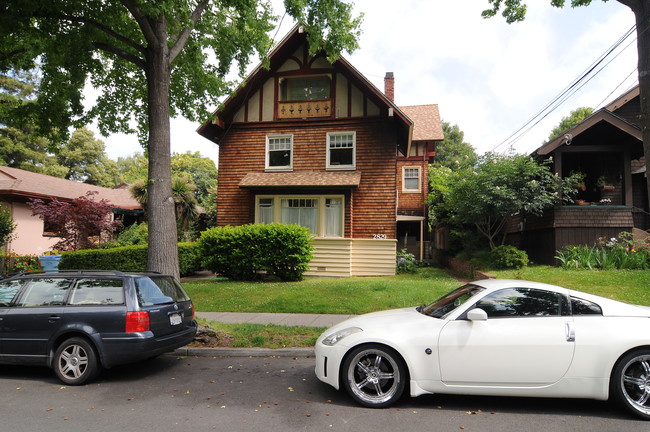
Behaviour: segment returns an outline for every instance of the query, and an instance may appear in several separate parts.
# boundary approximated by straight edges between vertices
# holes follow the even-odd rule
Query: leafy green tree
[[[207,157],[203,157],[199,152],[188,152],[182,153],[173,153],[171,161],[172,174],[181,177],[188,177],[190,182],[196,186],[195,193],[198,201],[204,201],[208,196],[211,190],[217,188],[217,168],[213,160]]]
[[[487,239],[490,249],[494,248],[505,240],[504,228],[510,217],[516,214],[541,215],[545,209],[561,202],[570,200],[575,191],[573,178],[561,179],[552,173],[546,162],[539,163],[530,157],[523,155],[502,155],[488,153],[480,157],[475,169],[453,170],[446,167],[438,168],[436,180],[441,177],[442,182],[433,193],[440,195],[430,197],[438,203],[433,209],[435,221],[446,221],[457,226],[468,225],[474,226],[478,233]]]
[[[477,160],[477,156],[475,150],[472,145],[464,141],[464,133],[457,124],[452,125],[448,122],[442,121],[442,127],[444,135],[444,140],[436,146],[436,152],[435,165],[448,167],[454,169],[469,167],[474,165]]]
[[[119,183],[126,183],[131,184],[139,180],[146,179],[148,174],[148,164],[147,157],[140,153],[137,152],[125,157],[118,157],[117,161],[116,161],[118,173]]]
[[[111,187],[115,186],[115,180],[117,176],[117,164],[108,158],[105,152],[105,146],[103,141],[96,139],[93,132],[83,127],[74,131],[67,143],[60,148],[56,156],[59,164],[68,168],[68,172],[65,178],[67,179],[105,187]]]
[[[229,83],[225,77],[234,62],[242,76],[251,55],[255,53],[264,56],[271,44],[269,33],[275,22],[269,0],[158,0],[154,2],[137,0],[22,0],[0,3],[0,72],[12,68],[30,70],[38,59],[42,77],[35,111],[39,126],[49,131],[51,136],[60,139],[65,135],[69,124],[97,118],[100,131],[106,136],[111,132],[131,132],[130,121],[135,120],[141,141],[145,144],[149,161],[149,240],[148,269],[179,276],[174,203],[167,199],[171,194],[170,116],[182,115],[194,122],[208,117],[207,108],[228,91]],[[360,18],[352,18],[352,7],[341,0],[284,0],[285,10],[306,29],[311,54],[323,48],[332,61],[343,51],[356,49]],[[88,80],[101,92],[92,108],[84,113],[81,91]]]
[[[638,70],[638,76],[640,95],[640,119],[646,167],[646,172],[650,172],[650,33],[648,29],[648,14],[650,10],[650,0],[616,0],[620,3],[630,8],[635,15],[637,38]],[[490,9],[484,10],[482,14],[485,18],[493,17],[500,11],[508,23],[525,20],[526,10],[525,0],[486,0],[492,5]],[[571,0],[570,4],[573,7],[590,5],[593,0]],[[565,0],[550,0],[551,6],[562,7],[566,4]],[[646,176],[648,197],[650,202],[650,176]]]
[[[0,207],[0,247],[5,246],[9,241],[16,227],[10,212],[9,210],[1,206]]]
[[[550,134],[548,139],[549,141],[553,139],[566,131],[572,127],[580,123],[585,119],[593,113],[593,109],[589,107],[581,107],[574,110],[567,116],[563,117],[558,125],[553,128]]]

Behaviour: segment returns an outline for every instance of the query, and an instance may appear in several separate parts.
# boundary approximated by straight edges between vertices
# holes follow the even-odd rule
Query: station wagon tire
[[[613,400],[623,408],[637,416],[646,420],[650,420],[650,349],[642,349],[628,353],[619,359],[613,370],[610,386],[610,392]]]
[[[66,340],[56,349],[54,360],[54,370],[59,379],[67,385],[81,385],[86,383],[96,377],[100,369],[94,347],[85,339],[79,337],[75,337]]]
[[[390,406],[401,397],[408,379],[403,359],[391,348],[378,344],[362,345],[352,350],[345,358],[341,371],[341,381],[343,386],[352,397],[360,404],[368,407],[379,408]]]

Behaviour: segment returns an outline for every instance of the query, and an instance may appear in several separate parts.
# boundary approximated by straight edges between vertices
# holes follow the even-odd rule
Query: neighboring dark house
[[[518,217],[509,227],[509,242],[527,251],[534,262],[553,264],[556,251],[568,245],[593,245],[600,237],[611,238],[626,230],[643,237],[650,228],[642,137],[639,122],[639,88],[635,87],[586,119],[536,150],[534,154],[542,158],[552,158],[554,172],[562,178],[574,173],[584,174],[584,186],[579,188],[574,205],[557,206],[540,217]]]
[[[296,26],[269,55],[269,68],[258,67],[214,115],[215,120],[201,126],[197,132],[219,145],[217,226],[275,222],[295,223],[308,227],[314,236],[315,253],[307,275],[336,276],[394,275],[396,247],[409,247],[422,259],[426,247],[424,199],[427,193],[428,175],[427,164],[434,154],[435,142],[443,139],[437,105],[401,109],[393,103],[393,80],[391,72],[385,78],[385,95],[342,57],[330,64],[323,53],[309,56],[305,34]]]

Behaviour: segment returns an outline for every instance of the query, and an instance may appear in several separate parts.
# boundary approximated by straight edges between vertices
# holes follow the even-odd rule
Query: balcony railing
[[[278,119],[296,119],[320,117],[327,117],[331,116],[331,99],[326,99],[324,100],[314,100],[296,101],[278,102]]]

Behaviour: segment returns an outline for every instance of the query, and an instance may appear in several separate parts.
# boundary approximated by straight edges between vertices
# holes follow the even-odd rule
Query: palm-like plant
[[[190,221],[197,219],[199,213],[198,208],[198,202],[194,192],[198,187],[191,183],[188,177],[172,177],[172,196],[174,200],[176,218],[179,232],[188,233]],[[138,180],[129,187],[131,193],[138,202],[146,207],[148,199],[148,188],[145,180]]]

